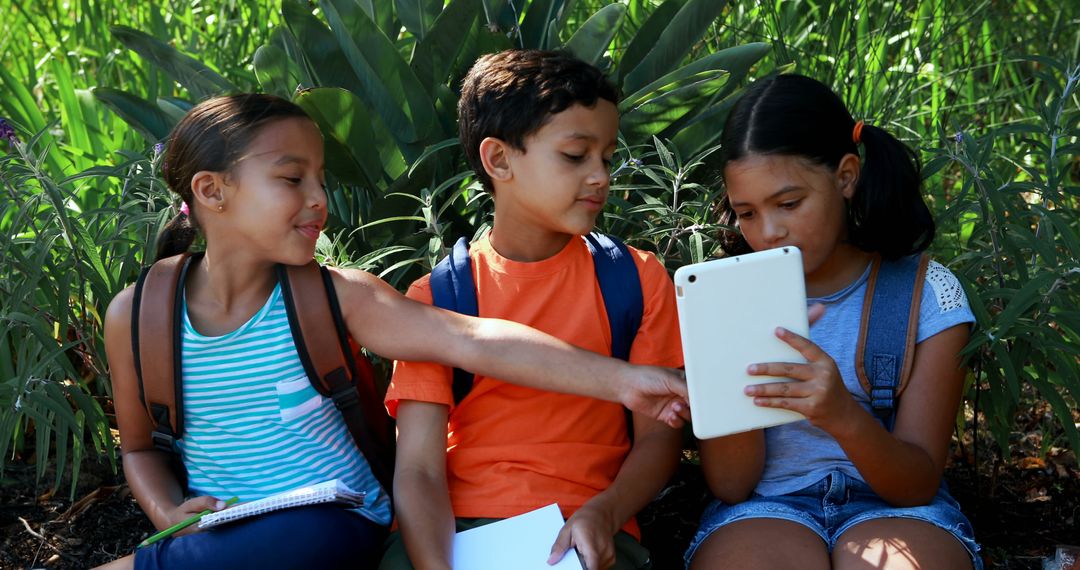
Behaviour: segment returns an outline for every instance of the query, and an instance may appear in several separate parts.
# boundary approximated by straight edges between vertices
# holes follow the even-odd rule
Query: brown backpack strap
[[[913,293],[908,320],[909,325],[905,342],[906,346],[905,357],[896,394],[897,398],[902,394],[909,382],[912,373],[920,312],[922,294],[925,284],[925,278],[930,258],[928,253],[921,253],[913,287]]]
[[[373,372],[367,359],[354,358],[354,350],[343,320],[329,271],[313,261],[303,266],[278,266],[278,275],[293,337],[300,359],[313,387],[322,395],[331,398],[341,414],[357,446],[364,455],[375,476],[388,493],[392,490],[392,434],[382,400],[375,388]]]
[[[180,368],[180,342],[179,325],[181,321],[183,282],[192,257],[186,253],[158,261],[142,273],[136,286],[132,314],[132,335],[134,362],[139,384],[140,395],[153,425],[152,442],[157,449],[177,453],[176,440],[182,436],[183,426]]]
[[[910,380],[916,343],[922,292],[925,282],[925,276],[929,261],[929,255],[924,253],[919,258],[912,285],[912,294],[907,316],[904,338],[903,362],[900,367],[899,378],[896,386],[894,398],[899,398]],[[881,256],[875,256],[868,279],[861,317],[855,359],[856,374],[864,390],[873,396],[873,391],[866,367],[866,348],[871,312],[875,296],[878,277],[882,261]]]
[[[871,263],[871,267],[867,282],[864,300],[861,313],[859,331],[857,342],[855,360],[856,375],[865,392],[870,395],[872,389],[864,365],[866,339],[868,331],[868,326],[878,272],[882,259],[879,255],[875,255]]]

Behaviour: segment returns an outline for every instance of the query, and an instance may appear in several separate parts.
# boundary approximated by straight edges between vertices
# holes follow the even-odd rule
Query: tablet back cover
[[[677,270],[674,279],[694,432],[700,440],[801,420],[805,416],[789,410],[756,406],[743,390],[746,385],[791,380],[787,378],[748,375],[746,371],[749,364],[769,362],[806,362],[799,353],[775,336],[775,328],[783,327],[805,337],[809,336],[804,278],[800,251],[795,246],[779,248],[685,266]]]

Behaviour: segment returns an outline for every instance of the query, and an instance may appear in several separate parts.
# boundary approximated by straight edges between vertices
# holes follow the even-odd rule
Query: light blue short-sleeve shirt
[[[820,480],[831,471],[837,470],[862,481],[861,475],[832,436],[804,420],[766,429],[766,462],[763,476],[756,489],[760,495],[771,496],[797,491]],[[869,272],[869,266],[861,277],[844,289],[828,297],[807,299],[809,304],[822,303],[827,307],[824,316],[811,327],[810,338],[835,360],[846,387],[860,405],[870,412],[869,398],[858,380],[855,369],[856,345]],[[966,297],[958,279],[941,264],[931,261],[928,267],[921,301],[916,342],[921,342],[953,326],[975,322]]]

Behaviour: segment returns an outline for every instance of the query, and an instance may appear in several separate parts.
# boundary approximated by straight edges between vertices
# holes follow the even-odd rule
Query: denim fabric
[[[380,558],[387,529],[354,511],[330,504],[293,508],[266,514],[192,534],[163,540],[136,551],[135,570],[167,569],[172,570],[219,568],[240,569],[293,569],[374,568]]]
[[[726,524],[752,518],[770,518],[781,519],[801,524],[817,534],[831,552],[840,536],[855,525],[874,519],[889,518],[905,518],[927,522],[948,532],[960,541],[971,556],[974,570],[982,570],[983,565],[978,553],[980,548],[974,539],[973,529],[956,502],[948,493],[944,482],[930,505],[914,507],[893,507],[878,497],[866,483],[836,471],[814,484],[790,494],[774,496],[763,496],[756,494],[746,501],[733,505],[726,505],[715,499],[703,514],[698,530],[685,556],[687,567],[702,543],[715,531]]]

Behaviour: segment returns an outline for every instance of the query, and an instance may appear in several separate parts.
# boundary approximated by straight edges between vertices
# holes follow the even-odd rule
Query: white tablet
[[[801,420],[805,417],[793,411],[756,406],[743,390],[746,385],[790,380],[786,378],[748,375],[746,371],[749,364],[769,362],[806,362],[798,352],[776,337],[774,330],[780,326],[808,338],[809,330],[801,252],[797,247],[789,246],[680,267],[675,274],[677,304],[694,433],[701,440]]]

